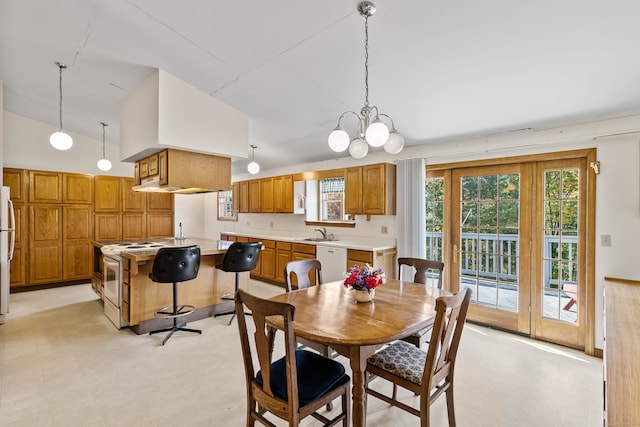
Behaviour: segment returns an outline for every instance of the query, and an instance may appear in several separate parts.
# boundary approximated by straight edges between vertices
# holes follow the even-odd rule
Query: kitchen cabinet
[[[120,213],[120,177],[114,176],[94,176],[94,209],[96,213]]]
[[[239,183],[239,213],[248,213],[250,204],[249,187],[249,181],[244,181]],[[235,193],[234,196],[235,199]]]
[[[289,242],[276,241],[276,261],[275,280],[280,283],[285,283],[285,276],[284,271],[286,266],[292,259],[292,244]]]
[[[261,213],[261,195],[260,193],[261,189],[260,180],[249,180],[249,213]]]
[[[237,214],[240,210],[240,184],[239,182],[235,182],[233,183],[232,184],[232,212]]]
[[[15,225],[15,242],[13,258],[10,264],[10,287],[22,286],[27,284],[27,263],[25,263],[27,246],[26,236],[27,218],[27,211],[24,204],[16,204],[14,201]]]
[[[36,171],[29,171],[29,203],[62,203],[62,173],[58,172]]]
[[[362,181],[362,168],[358,167],[345,169],[345,214],[359,214],[363,212]]]
[[[3,185],[10,187],[10,197],[14,204],[25,203],[28,201],[27,196],[27,171],[23,169],[3,168]]]
[[[260,213],[274,213],[274,177],[264,178],[260,180]]]
[[[373,251],[350,249],[347,250],[347,262],[346,271],[356,265],[361,267],[367,264],[375,268],[381,268],[387,277],[396,278],[396,248],[384,250]]]
[[[395,215],[396,211],[395,205],[396,203],[395,191],[396,173],[396,168],[394,164],[382,163],[353,168],[348,168],[345,172],[345,213],[350,214],[383,215]]]
[[[170,193],[146,193],[146,202],[147,212],[154,212],[173,211],[174,207],[174,195]]]
[[[121,204],[123,213],[138,213],[146,211],[146,193],[133,191],[131,189],[135,184],[134,178],[126,178],[122,177],[120,182],[121,194]]]
[[[159,212],[155,213],[146,213],[146,225],[147,237],[172,237],[174,234],[173,230],[174,218],[173,212]]]
[[[59,282],[63,280],[62,267],[62,206],[55,206],[37,205],[29,207],[29,274],[30,284],[37,284]]]
[[[92,175],[75,174],[67,173],[63,173],[62,180],[62,193],[63,203],[68,204],[92,204],[94,197],[94,179]]]
[[[276,274],[276,248],[275,241],[271,240],[261,240],[263,244],[263,248],[261,252],[260,257],[259,263],[261,264],[260,269],[260,276],[258,277],[268,280],[275,280]]]
[[[274,212],[281,213],[293,213],[294,210],[293,205],[293,188],[294,184],[293,175],[274,176],[274,188],[273,192],[274,202]]]
[[[126,213],[122,215],[122,239],[144,239],[147,235],[147,222],[146,215],[143,213],[126,214]]]
[[[118,213],[113,214],[95,214],[94,219],[94,240],[118,240],[122,239],[122,215]]]
[[[91,206],[83,205],[85,206],[63,206],[63,227],[62,231],[63,241],[63,262],[62,269],[64,281],[79,280],[85,279],[92,276],[92,266],[93,246],[91,242],[92,232],[92,224],[93,214]]]

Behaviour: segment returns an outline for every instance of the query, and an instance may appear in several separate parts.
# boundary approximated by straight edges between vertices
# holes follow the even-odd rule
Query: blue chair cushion
[[[334,361],[316,353],[304,350],[296,350],[295,355],[296,359],[298,384],[299,402],[301,406],[305,405],[316,400],[336,387],[350,381],[350,377],[345,372],[344,366],[338,362]],[[285,356],[271,364],[271,388],[275,396],[284,400],[288,400],[286,377],[286,363]],[[262,386],[263,382],[261,371],[256,374],[256,382]]]

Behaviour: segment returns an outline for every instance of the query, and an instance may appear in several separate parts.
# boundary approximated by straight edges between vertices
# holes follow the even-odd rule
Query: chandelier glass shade
[[[62,71],[68,67],[66,65],[59,62],[54,63],[58,66],[59,70],[59,131],[52,133],[49,140],[51,145],[55,148],[59,150],[67,150],[72,147],[73,143],[72,137],[63,131],[62,120]]]
[[[109,125],[103,122],[99,122],[102,126],[102,158],[97,162],[97,166],[100,170],[105,171],[111,170],[112,164],[106,157],[105,144],[105,127]]]
[[[260,170],[260,166],[255,160],[255,149],[258,147],[254,145],[251,145],[252,151],[252,161],[248,164],[247,169],[250,174],[257,174]]]
[[[369,89],[368,82],[368,18],[374,14],[376,10],[375,5],[369,1],[363,1],[358,6],[358,11],[365,19],[365,102],[359,114],[353,111],[347,111],[339,117],[337,126],[330,134],[328,138],[328,145],[334,152],[342,152],[348,149],[350,154],[353,158],[359,159],[366,156],[370,146],[375,148],[382,147],[387,153],[396,154],[404,148],[404,137],[398,133],[390,116],[379,112],[378,107],[369,105],[368,94]],[[358,123],[358,134],[353,139],[342,126],[342,119],[351,115],[356,116]],[[381,118],[385,117],[391,124],[391,131]]]

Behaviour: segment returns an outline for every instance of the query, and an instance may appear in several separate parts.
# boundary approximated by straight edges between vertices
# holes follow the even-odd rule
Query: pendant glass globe
[[[403,136],[396,132],[392,131],[389,136],[388,140],[383,147],[386,152],[390,154],[397,154],[403,149],[405,141]]]
[[[98,160],[97,165],[98,168],[103,171],[107,171],[111,169],[112,165],[112,163],[107,159],[103,159],[105,158]]]
[[[338,126],[331,133],[328,138],[328,142],[329,146],[333,151],[338,152],[342,152],[346,150],[349,146],[350,139],[348,134],[342,127]]]
[[[248,164],[247,169],[250,174],[256,174],[260,171],[260,167],[258,163],[254,161],[253,161]]]
[[[380,119],[376,119],[375,121],[370,124],[367,128],[365,132],[365,138],[367,142],[373,147],[380,147],[384,145],[387,141],[389,137],[389,131],[387,127]]]
[[[363,138],[359,137],[358,138],[354,138],[351,142],[349,146],[349,152],[352,157],[356,159],[360,159],[366,156],[368,152],[368,145]]]
[[[67,134],[62,131],[58,131],[51,134],[50,139],[50,144],[55,148],[59,150],[67,150],[72,147],[73,141],[71,137]]]

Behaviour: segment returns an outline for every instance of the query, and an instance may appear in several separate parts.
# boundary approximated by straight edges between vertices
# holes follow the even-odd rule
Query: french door
[[[587,307],[593,311],[593,296],[586,298],[593,289],[593,271],[587,268],[589,252],[593,263],[593,252],[586,249],[593,246],[593,232],[587,231],[594,215],[588,211],[588,156],[574,156],[557,160],[535,159],[498,165],[452,168],[446,176],[450,176],[450,203],[445,203],[450,209],[450,226],[444,226],[451,238],[448,257],[450,290],[456,291],[465,287],[471,288],[473,293],[468,315],[470,320],[576,348],[585,349],[585,345],[592,346],[592,342],[585,343],[586,337],[593,333],[593,326],[587,329],[587,322],[593,323],[593,312],[589,317]]]
[[[451,280],[460,289],[468,286],[473,292],[467,319],[509,330],[530,334],[529,308],[530,304],[530,245],[531,233],[530,222],[532,199],[530,181],[531,169],[529,164],[506,165],[456,169],[452,173],[452,259]]]

